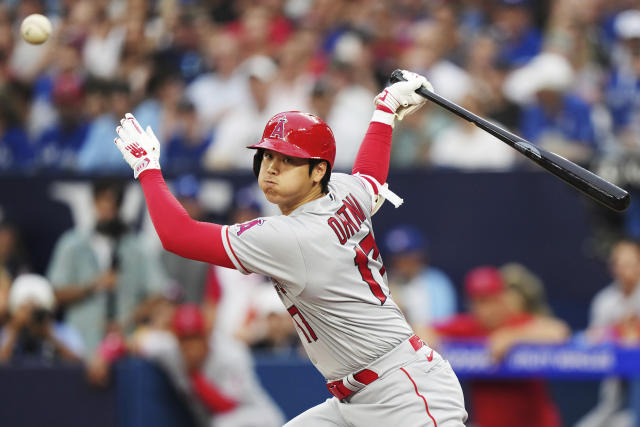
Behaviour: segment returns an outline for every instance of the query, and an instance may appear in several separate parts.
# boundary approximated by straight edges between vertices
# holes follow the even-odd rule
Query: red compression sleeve
[[[183,257],[214,264],[229,268],[235,268],[224,249],[221,233],[221,225],[193,220],[170,192],[159,169],[149,169],[140,174],[139,178],[154,227],[165,249]]]
[[[392,133],[392,127],[387,124],[375,121],[371,121],[366,134],[359,149],[353,168],[353,173],[360,173],[374,177],[379,183],[384,184],[387,178],[389,168]]]
[[[190,375],[191,384],[194,392],[212,413],[220,413],[229,411],[235,408],[237,404],[234,400],[222,394],[212,382],[208,381],[202,373],[195,373]]]

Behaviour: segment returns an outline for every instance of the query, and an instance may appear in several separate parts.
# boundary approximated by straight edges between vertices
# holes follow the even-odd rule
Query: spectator
[[[481,34],[471,39],[468,53],[465,59],[466,68],[472,78],[473,90],[469,92],[481,96],[483,102],[479,111],[471,110],[473,112],[503,125],[508,129],[517,131],[521,114],[520,107],[515,103],[507,99],[502,88],[510,68],[506,64],[498,59],[498,42],[489,34]]]
[[[244,328],[240,332],[239,336],[243,341],[247,342],[254,353],[285,356],[298,355],[306,355],[300,345],[294,323],[289,313],[271,286],[261,286],[254,289],[252,295],[252,302],[254,315]]]
[[[178,112],[176,126],[173,134],[166,144],[165,154],[163,168],[170,173],[179,174],[194,172],[202,169],[202,160],[212,140],[213,136],[212,131],[207,131],[202,124],[198,122],[194,106],[189,100],[182,100],[178,106]]]
[[[186,97],[194,104],[200,123],[208,130],[220,124],[225,116],[236,108],[242,108],[250,99],[249,89],[243,75],[237,70],[241,53],[237,38],[224,32],[213,34],[206,43],[204,47],[208,55],[209,65],[214,71],[201,75],[188,85],[185,92]]]
[[[31,268],[22,237],[21,229],[14,223],[8,220],[0,221],[0,269],[5,270],[11,278],[15,278],[20,274],[28,272]]]
[[[188,397],[188,402],[199,417],[203,426],[215,425],[228,427],[258,425],[266,427],[283,425],[283,418],[281,412],[261,387],[255,375],[251,357],[243,347],[227,336],[221,337],[214,332],[210,342],[205,326],[205,320],[199,308],[192,304],[185,304],[177,307],[172,319],[172,335],[166,331],[151,331],[141,338],[137,349],[142,356],[156,361],[166,370],[178,389]]]
[[[450,45],[445,38],[446,30],[441,22],[427,21],[418,21],[411,28],[412,46],[403,53],[401,63],[405,66],[419,73],[423,70],[426,76],[432,83],[438,93],[454,102],[459,103],[472,86],[472,82],[467,71],[463,69],[448,59],[449,52],[445,48]]]
[[[620,42],[620,47],[618,51],[606,90],[606,101],[611,113],[614,129],[620,140],[622,147],[629,149],[638,149],[638,144],[640,133],[640,125],[637,119],[640,112],[640,10],[628,10],[619,14],[615,21],[615,29]]]
[[[534,26],[531,10],[531,2],[528,0],[498,0],[492,17],[493,27],[497,36],[500,49],[498,56],[501,61],[513,67],[524,65],[540,52],[542,45],[542,35],[538,29]]]
[[[206,168],[212,170],[216,169],[245,168],[252,164],[252,152],[244,148],[259,140],[264,125],[274,112],[269,105],[269,96],[270,86],[274,79],[277,71],[275,63],[269,58],[265,56],[255,56],[242,63],[241,68],[246,74],[249,83],[251,98],[249,102],[244,105],[235,107],[233,111],[228,114],[225,119],[216,130],[213,142],[205,154],[204,163]]]
[[[363,135],[361,129],[365,128],[374,109],[374,105],[370,101],[375,95],[371,87],[366,85],[367,81],[372,80],[371,70],[363,71],[361,63],[367,55],[362,42],[356,35],[349,33],[342,36],[337,44],[333,63],[329,72],[329,83],[334,92],[332,105],[327,117],[327,123],[331,128],[334,134],[336,142],[336,157],[334,166],[338,171],[350,170]]]
[[[486,339],[491,353],[497,360],[501,359],[515,344],[528,342],[555,343],[565,340],[569,333],[567,326],[562,322],[550,317],[538,316],[525,312],[517,312],[510,303],[505,284],[498,270],[492,267],[479,267],[470,271],[465,278],[465,292],[470,305],[469,313],[459,315],[444,323],[435,326],[435,334],[429,342],[436,342],[447,339]],[[515,426],[552,427],[561,425],[559,415],[543,380],[535,379],[521,380],[475,380],[470,383],[470,391],[473,423],[480,426],[505,427]]]
[[[93,193],[93,207],[95,211],[95,226],[92,230],[73,229],[66,232],[59,238],[51,258],[47,274],[55,289],[56,298],[64,310],[66,321],[79,331],[84,341],[87,356],[92,354],[107,331],[130,327],[131,317],[136,306],[147,297],[162,291],[164,283],[157,260],[150,258],[142,248],[135,234],[129,231],[119,215],[124,189],[116,183],[104,180],[95,182]]]
[[[12,279],[23,273],[28,271],[29,267],[21,240],[19,231],[16,225],[8,221],[4,221],[0,223],[0,325],[3,325],[9,314],[9,296]]]
[[[460,120],[451,126],[443,130],[437,134],[430,149],[430,162],[435,166],[454,168],[467,171],[480,170],[492,170],[497,171],[510,169],[514,165],[516,158],[515,151],[490,134],[467,121]],[[481,93],[477,90],[470,90],[463,100],[461,106],[481,116],[485,116],[486,112],[482,108],[483,103]]]
[[[163,69],[156,65],[154,73],[149,79],[147,85],[147,96],[135,109],[135,114],[139,119],[140,124],[145,128],[149,126],[157,132],[157,136],[161,142],[165,142],[175,129],[178,105],[183,96],[184,84],[179,74],[170,70]]]
[[[240,273],[236,270],[212,266],[219,288],[219,296],[216,309],[216,332],[222,335],[227,334],[234,337],[245,337],[241,340],[252,344],[252,340],[246,338],[245,330],[248,322],[251,323],[252,317],[262,308],[262,301],[255,296],[265,289],[273,293],[273,287],[266,277],[255,274],[245,275]],[[262,216],[262,208],[256,195],[259,190],[255,185],[238,189],[234,195],[233,205],[229,217],[229,223],[243,223]],[[211,296],[211,290],[207,293]]]
[[[505,89],[511,96],[525,100],[520,126],[523,137],[532,142],[578,163],[587,164],[598,148],[595,141],[590,106],[569,91],[575,74],[566,58],[554,53],[543,53],[538,56],[525,67],[514,72],[505,83]]]
[[[204,300],[205,290],[211,280],[216,281],[215,275],[211,270],[211,266],[205,263],[180,257],[168,251],[162,251],[161,258],[162,263],[170,279],[181,289],[182,301],[190,303],[199,303]],[[177,178],[174,182],[174,193],[179,201],[191,217],[198,220],[203,220],[206,215],[206,211],[198,199],[200,189],[200,185],[197,179],[192,175],[184,175]]]
[[[14,102],[15,98],[11,97],[11,93],[0,97],[0,170],[26,171],[31,167],[34,159],[34,148],[28,136],[20,115],[15,106]]]
[[[89,125],[81,110],[83,98],[83,83],[79,76],[69,73],[59,74],[54,80],[52,96],[59,113],[58,121],[52,126],[45,130],[36,143],[36,163],[39,168],[57,171],[67,171],[75,169],[79,151],[86,139],[89,128]]]
[[[53,314],[55,303],[55,299],[51,286],[45,278],[34,274],[25,274],[18,277],[11,286],[9,297],[9,305],[11,317],[2,332],[0,343],[0,362],[13,364],[30,361],[37,361],[50,363],[62,361],[78,362],[81,351],[80,337],[72,330],[54,321]]]
[[[547,301],[543,284],[540,279],[523,265],[518,263],[509,263],[504,265],[500,269],[500,273],[505,283],[508,302],[511,306],[513,311],[517,313],[528,313],[537,316],[548,316],[552,313]]]
[[[634,240],[620,240],[613,247],[610,254],[610,269],[614,281],[596,294],[592,302],[587,337],[594,342],[611,342],[627,345],[637,345],[640,341],[640,282],[640,246]],[[627,382],[617,378],[608,378],[602,382],[600,389],[600,398],[596,407],[582,418],[578,424],[579,427],[624,427],[634,425],[633,417],[626,405],[627,398],[626,394]]]
[[[396,302],[402,310],[409,323],[418,334],[426,326],[437,322],[441,322],[456,313],[456,296],[454,288],[450,280],[445,273],[430,264],[428,246],[420,230],[410,225],[401,225],[392,229],[386,234],[384,242],[387,250],[386,256],[389,261],[389,286]]]
[[[103,101],[106,106],[105,110],[91,121],[86,139],[83,144],[78,155],[77,169],[83,172],[108,173],[127,173],[122,167],[121,155],[112,149],[110,142],[115,138],[114,127],[118,119],[131,110],[132,104],[130,97],[130,91],[127,83],[123,81],[95,83],[103,87],[96,90],[102,92]]]
[[[88,12],[90,23],[90,27],[83,46],[83,63],[90,75],[104,79],[112,79],[116,77],[120,63],[120,59],[126,34],[126,30],[123,25],[115,25],[108,15],[106,4],[100,4],[86,1],[90,9]]]

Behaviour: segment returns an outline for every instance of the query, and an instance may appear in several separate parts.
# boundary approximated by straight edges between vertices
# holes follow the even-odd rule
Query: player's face
[[[309,170],[309,163],[307,159],[288,156],[271,150],[265,150],[261,164],[258,182],[268,201],[278,205],[283,214],[287,215],[301,205],[321,196],[322,194],[320,182],[326,169],[326,164],[322,162],[315,167],[310,175]]]

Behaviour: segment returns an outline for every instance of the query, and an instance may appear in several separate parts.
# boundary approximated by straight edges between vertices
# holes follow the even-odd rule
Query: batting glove
[[[379,94],[375,97],[374,101],[378,108],[384,110],[388,109],[390,113],[395,114],[398,120],[402,120],[407,115],[416,111],[425,104],[426,99],[414,92],[420,87],[423,86],[430,91],[434,91],[433,87],[429,81],[423,76],[406,70],[402,70],[402,75],[407,80],[394,83],[386,88]]]
[[[114,141],[126,161],[134,171],[134,178],[137,178],[144,170],[151,169],[160,169],[159,156],[160,158],[160,143],[149,125],[144,132],[141,126],[132,114],[127,113],[124,118],[120,120],[120,125],[116,129],[118,136]]]

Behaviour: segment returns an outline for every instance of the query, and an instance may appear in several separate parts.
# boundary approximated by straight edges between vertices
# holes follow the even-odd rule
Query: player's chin
[[[266,187],[266,188],[261,186],[261,188],[264,194],[266,199],[271,203],[278,204],[281,198],[280,198],[278,193],[272,188],[270,187]]]

